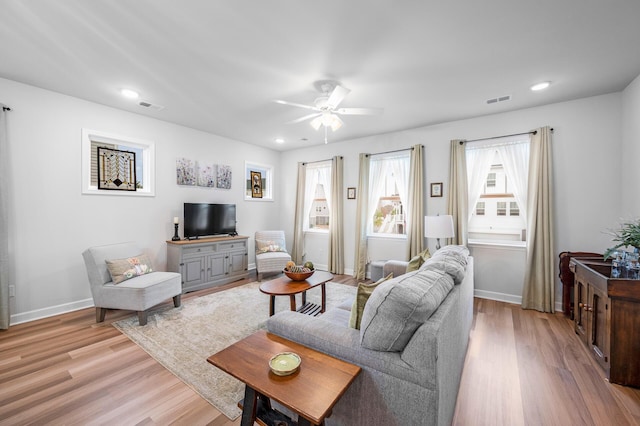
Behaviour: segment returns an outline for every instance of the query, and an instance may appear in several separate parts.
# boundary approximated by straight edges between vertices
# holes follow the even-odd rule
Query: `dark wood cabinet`
[[[640,387],[640,318],[640,280],[610,277],[611,264],[600,260],[582,259],[573,258],[570,265],[575,275],[574,294],[574,316],[575,330],[605,373],[610,382],[629,386]]]

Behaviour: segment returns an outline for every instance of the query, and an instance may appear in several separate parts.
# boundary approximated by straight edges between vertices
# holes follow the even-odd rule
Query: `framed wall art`
[[[136,156],[135,152],[118,150],[99,146],[97,149],[97,188],[100,190],[136,191]]]
[[[356,188],[354,187],[348,187],[347,190],[347,199],[355,199],[356,197]]]
[[[263,185],[262,180],[262,176],[261,172],[257,171],[250,171],[251,181],[251,194],[252,198],[263,198],[263,193],[262,189]]]
[[[443,195],[443,183],[439,182],[441,183],[431,183],[430,190],[430,196],[433,197],[442,197]]]

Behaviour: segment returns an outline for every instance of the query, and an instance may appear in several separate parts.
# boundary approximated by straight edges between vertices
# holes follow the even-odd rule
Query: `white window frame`
[[[367,238],[379,238],[394,239],[398,240],[407,238],[406,232],[409,226],[408,220],[409,219],[406,213],[407,204],[407,200],[404,200],[403,209],[404,210],[405,234],[385,233],[374,232],[373,219],[373,215],[368,215],[367,220]],[[401,157],[405,157],[410,160],[410,152],[408,151],[405,153],[397,153],[397,152],[389,154],[374,154],[373,156],[384,159],[389,159]],[[409,168],[407,168],[407,177],[406,184],[409,185]],[[408,188],[405,189],[408,195]],[[372,195],[370,192],[369,199]],[[370,169],[370,174],[373,172]],[[371,179],[370,175],[369,179]]]
[[[309,233],[328,234],[329,229],[315,228],[310,228],[310,219],[309,217],[311,212],[304,212],[304,221],[303,228],[305,233]],[[316,163],[312,165],[307,165],[306,171],[305,182],[309,177],[309,173],[316,169],[321,168],[328,167],[331,171],[332,165],[331,160]],[[310,206],[312,206],[313,200],[315,197],[315,188],[310,188],[313,194],[307,194],[305,191],[305,199],[308,197],[313,197]],[[330,200],[331,194],[327,192],[327,188],[324,188],[325,192],[325,198]],[[331,214],[329,210],[329,225],[331,222]]]
[[[82,129],[81,150],[82,174],[82,194],[120,196],[155,196],[155,143],[146,140],[107,133],[105,132],[87,129]],[[132,147],[142,150],[142,159],[143,175],[142,179],[143,187],[139,188],[135,191],[125,191],[99,190],[96,185],[91,182],[91,171],[92,166],[91,155],[91,141],[114,145],[121,147]]]
[[[244,193],[244,201],[265,201],[270,202],[274,201],[273,166],[269,165],[246,161],[245,162],[245,172],[243,189]],[[251,190],[246,188],[248,183],[250,185],[251,180],[250,171],[260,171],[265,182],[262,189],[262,198],[253,198],[251,195]]]

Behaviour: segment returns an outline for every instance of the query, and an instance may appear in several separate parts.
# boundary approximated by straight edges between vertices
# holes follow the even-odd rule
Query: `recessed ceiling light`
[[[543,90],[549,87],[551,83],[548,81],[544,81],[546,82],[541,82],[534,85],[529,88],[533,91],[538,91]]]
[[[131,89],[121,89],[120,92],[124,97],[132,99],[135,99],[139,97],[139,93],[138,92]]]
[[[276,138],[275,141],[276,143],[281,144],[285,142],[283,138]]]

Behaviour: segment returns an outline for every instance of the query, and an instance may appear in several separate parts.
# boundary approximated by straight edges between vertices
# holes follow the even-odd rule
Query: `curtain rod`
[[[468,142],[472,142],[488,140],[493,139],[503,138],[507,137],[524,135],[528,134],[535,135],[537,134],[537,130],[526,132],[511,134],[498,136],[482,138],[470,140],[462,140],[458,143],[461,145]],[[551,132],[553,132],[553,128],[550,128]]]
[[[322,162],[332,161],[332,158],[329,159],[321,160],[312,161],[308,162],[303,162],[302,164],[304,165],[317,163]],[[341,156],[339,156],[339,158],[344,158]]]
[[[3,112],[4,111],[11,111],[13,110],[9,107],[5,105],[1,104],[0,105],[2,105]]]
[[[376,155],[380,155],[398,152],[406,151],[410,151],[414,150],[414,147],[410,147],[410,148],[401,149],[388,151],[371,154],[364,154],[368,157]]]

